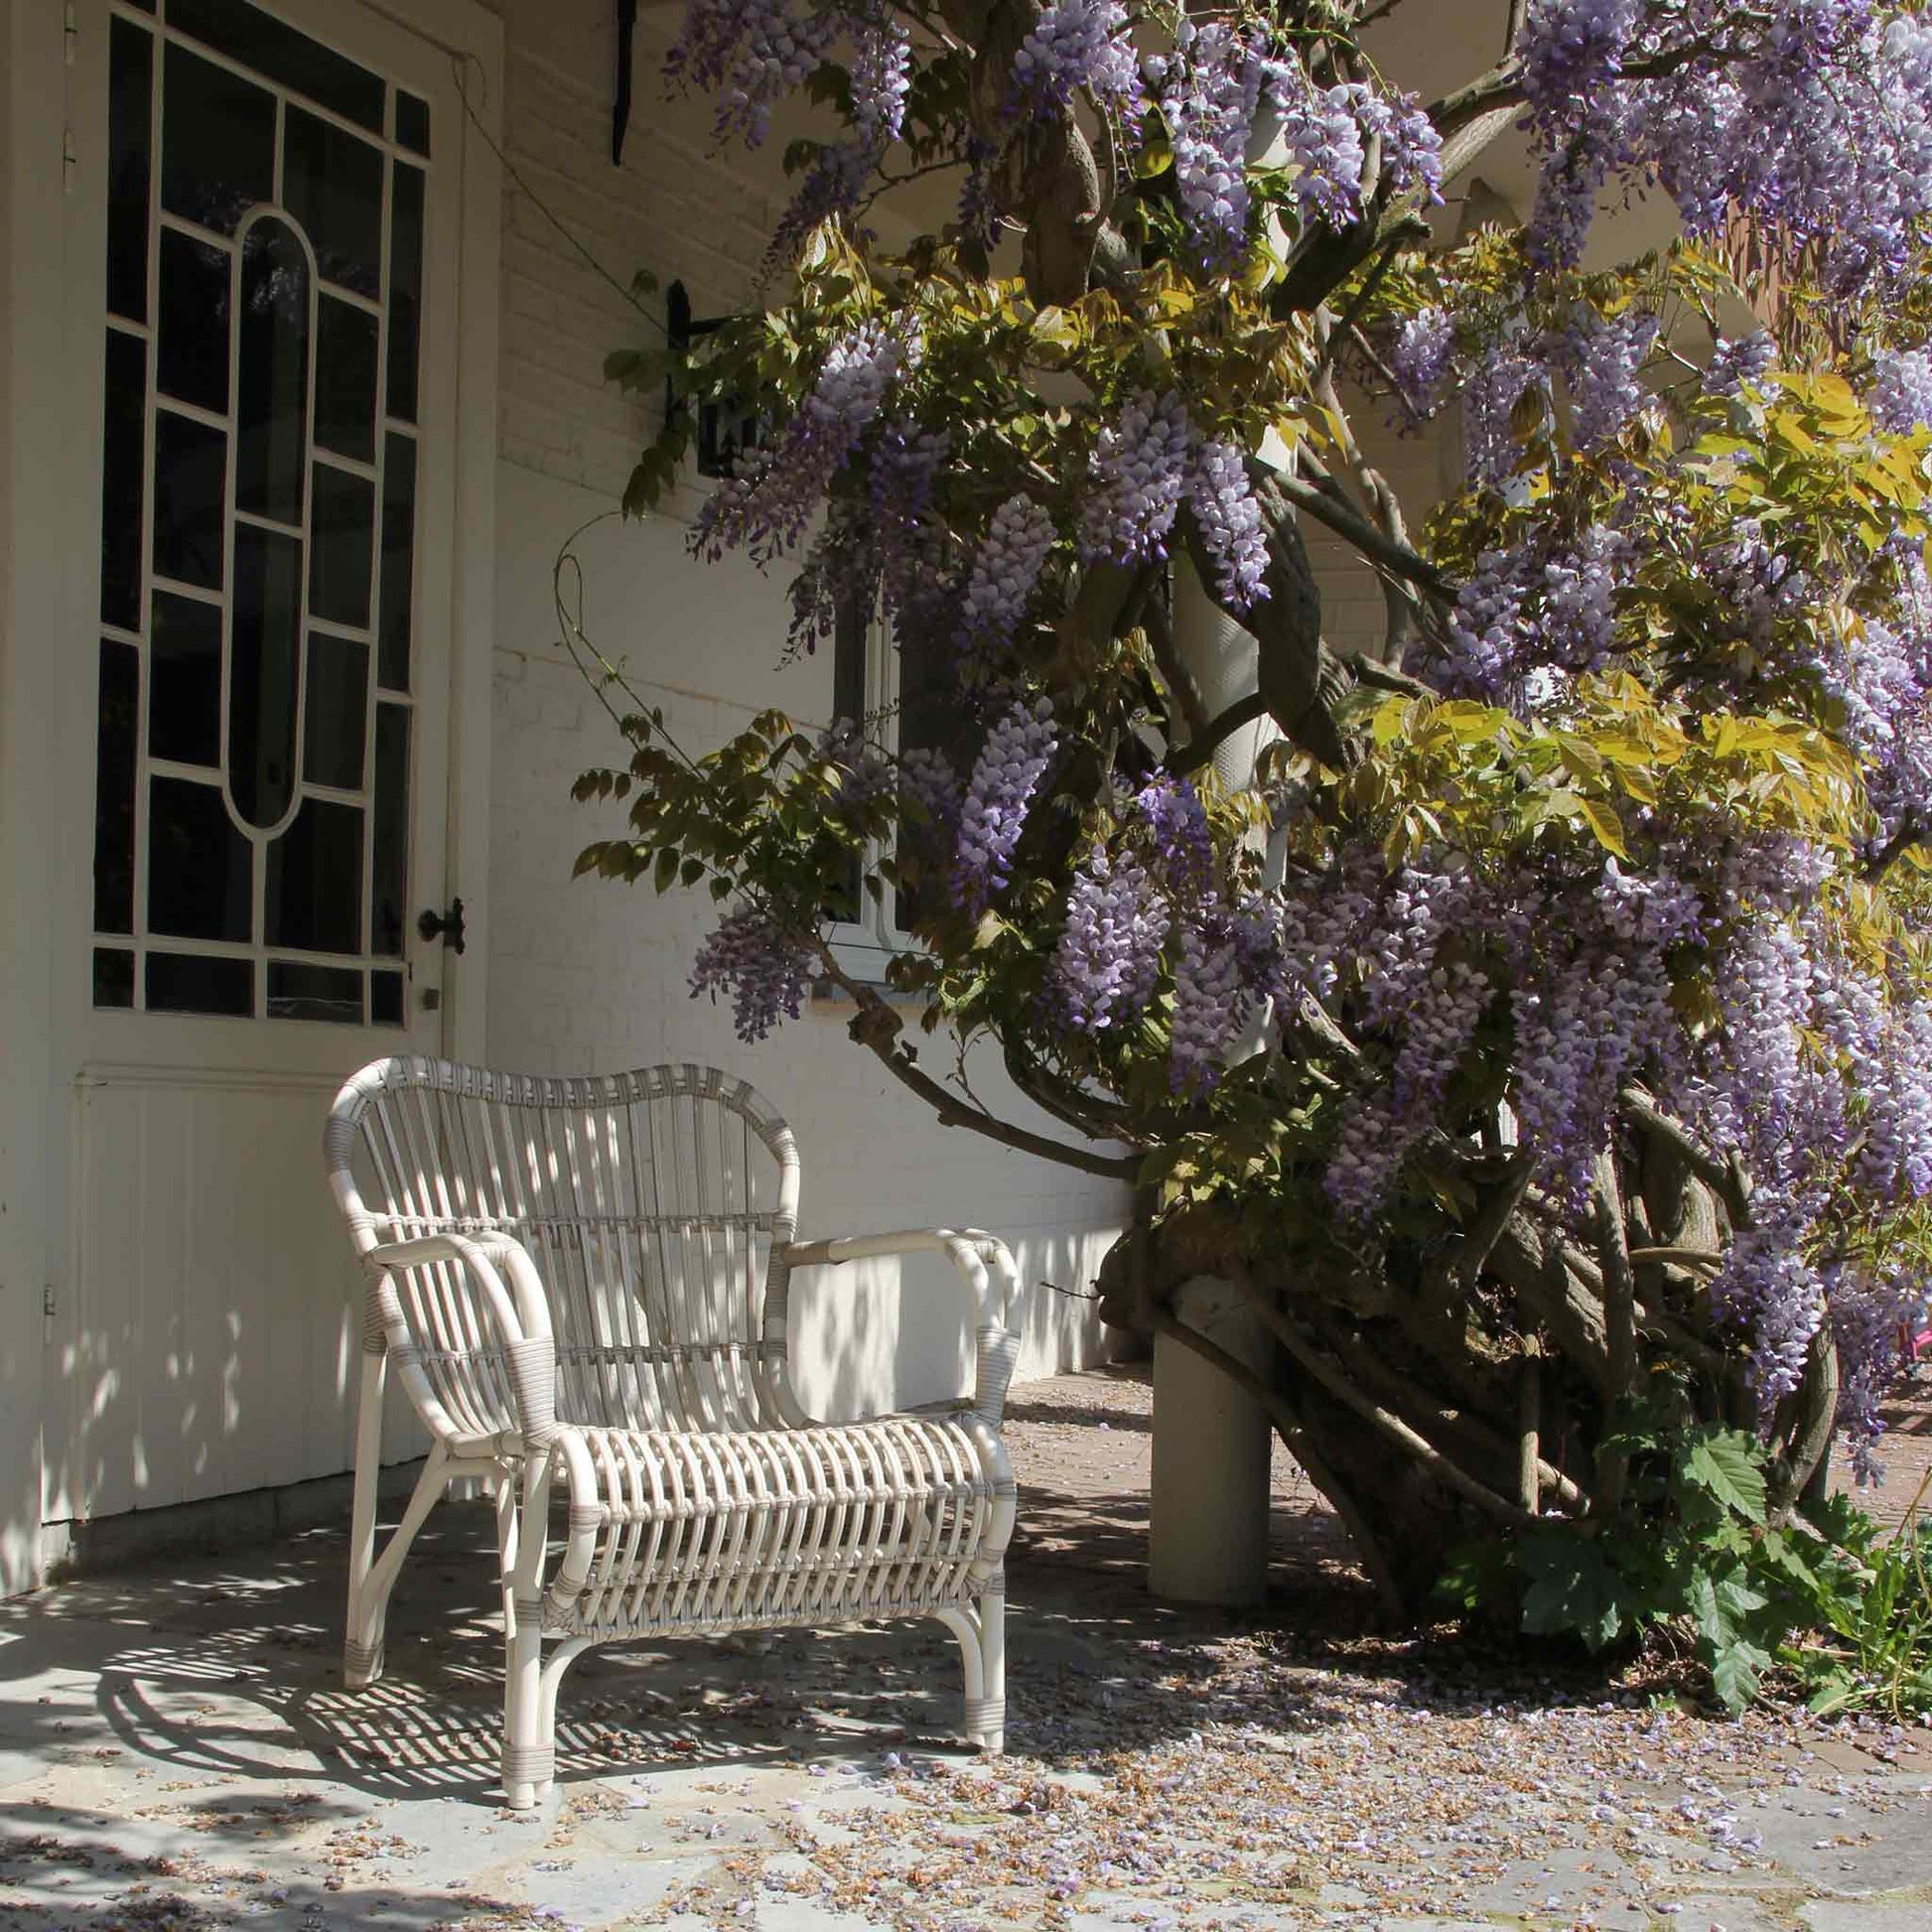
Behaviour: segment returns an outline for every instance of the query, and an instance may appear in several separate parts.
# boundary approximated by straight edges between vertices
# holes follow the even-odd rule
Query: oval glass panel
[[[308,253],[295,229],[280,217],[267,215],[249,225],[242,243],[238,313],[236,505],[240,509],[296,527],[302,523],[308,452],[308,398],[312,292]]]

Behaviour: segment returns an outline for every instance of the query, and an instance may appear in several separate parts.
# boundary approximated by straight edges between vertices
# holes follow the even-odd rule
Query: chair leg
[[[502,1763],[502,1782],[506,1806],[512,1810],[534,1809],[549,1788],[554,1772],[554,1700],[552,1704],[552,1728],[544,1725],[540,1617],[534,1611],[516,1617],[514,1630],[507,1639]]]
[[[354,1578],[352,1555],[349,1620],[345,1646],[345,1676],[349,1689],[362,1688],[376,1680],[382,1668],[383,1637],[389,1597],[405,1554],[448,1484],[448,1453],[439,1443],[432,1446],[421,1474],[399,1524],[380,1554],[357,1584]],[[368,1537],[373,1544],[372,1520]]]
[[[937,1618],[951,1630],[959,1646],[964,1669],[964,1729],[969,1738],[991,1754],[1003,1750],[1005,1653],[1004,1592],[989,1592],[974,1609],[950,1609],[937,1612]]]
[[[1004,1750],[1005,1707],[1005,1591],[996,1589],[983,1596],[978,1611],[981,1684],[979,1697],[967,1696],[964,1729],[987,1753],[998,1754]]]
[[[515,1592],[515,1576],[518,1544],[517,1533],[517,1477],[506,1470],[495,1477],[493,1483],[498,1542],[504,1633],[506,1643],[514,1635],[516,1627]]]
[[[349,1689],[361,1689],[380,1676],[381,1664],[378,1611],[376,1640],[371,1647],[364,1641],[364,1601],[373,1559],[386,1352],[364,1350],[358,1402],[345,1648],[345,1678]]]

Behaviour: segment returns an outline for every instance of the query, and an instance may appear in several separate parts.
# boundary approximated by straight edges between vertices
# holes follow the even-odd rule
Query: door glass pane
[[[404,950],[407,897],[407,862],[409,810],[410,713],[403,705],[379,704],[376,709],[371,950],[379,957],[401,957]]]
[[[296,724],[301,670],[302,591],[301,543],[291,536],[242,524],[235,531],[235,576],[231,622],[227,783],[236,810],[247,824],[266,829],[281,823],[294,799]]]
[[[109,311],[138,322],[146,321],[151,156],[152,35],[118,17],[110,24],[107,250],[107,303]]]
[[[231,256],[228,249],[165,228],[160,237],[157,385],[161,393],[222,415],[227,410],[229,380]]]
[[[315,439],[321,447],[363,463],[374,463],[379,317],[325,293],[319,301]]]
[[[383,126],[385,87],[381,77],[242,0],[169,0],[168,26],[190,35],[261,74],[379,134]]]
[[[146,1003],[149,1011],[169,1011],[246,1017],[253,1013],[253,962],[243,959],[149,952],[146,964]]]
[[[418,409],[418,358],[424,255],[425,183],[422,171],[397,162],[393,169],[391,227],[387,411],[400,420],[415,422]]]
[[[265,934],[268,945],[305,951],[355,955],[361,952],[364,813],[362,807],[307,797],[287,833],[268,844]]]
[[[314,466],[310,601],[313,616],[359,628],[369,625],[373,542],[374,486],[367,479],[322,464]]]
[[[430,156],[430,110],[427,102],[400,88],[396,98],[396,139],[399,145],[425,157]]]
[[[245,942],[252,937],[252,846],[234,827],[218,786],[168,776],[154,776],[149,788],[147,926],[150,931],[184,937]]]
[[[369,651],[364,643],[324,632],[313,632],[309,639],[309,663],[304,695],[305,721],[304,780],[310,784],[358,791],[363,783]]]
[[[295,233],[277,217],[265,217],[249,225],[243,242],[240,272],[236,507],[295,526],[302,521],[304,472],[306,467],[310,307],[310,280],[307,255]]]
[[[414,438],[392,432],[385,437],[382,521],[381,594],[379,621],[379,680],[384,688],[401,691],[409,689],[410,670],[416,444]]]
[[[308,963],[275,961],[268,964],[266,1012],[270,1018],[297,1019],[358,1025],[363,1021],[362,974],[359,969],[331,968]]]
[[[214,767],[220,764],[220,732],[222,614],[219,607],[157,590],[152,603],[150,643],[149,752],[152,758]]]
[[[162,201],[165,208],[205,227],[231,233],[251,206],[274,200],[276,101],[269,91],[173,44],[165,58],[163,118]]]
[[[140,619],[145,486],[147,350],[142,340],[110,328],[106,334],[102,465],[102,621],[128,630],[138,629]]]
[[[377,1025],[400,1026],[404,1019],[404,985],[402,973],[377,970],[370,973],[370,1023]]]
[[[131,950],[96,948],[93,953],[93,1000],[96,1007],[127,1008],[133,1006],[135,979],[135,955]]]
[[[224,501],[226,439],[224,432],[161,409],[155,416],[154,568],[157,575],[216,591],[223,586]]]
[[[96,785],[96,831],[94,865],[94,924],[96,931],[120,933],[133,931],[135,841],[135,799],[139,704],[139,659],[136,647],[104,638],[100,644]]]
[[[322,278],[374,300],[381,294],[382,152],[368,143],[298,108],[289,107],[284,132],[284,203],[311,239]]]

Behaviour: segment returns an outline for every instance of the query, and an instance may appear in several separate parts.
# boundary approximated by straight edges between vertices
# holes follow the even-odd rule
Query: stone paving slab
[[[1016,1925],[1055,1932],[1932,1932],[1932,1735],[1882,1724],[1707,1720],[1638,1673],[1612,1683],[1486,1663],[1455,1644],[1355,1639],[1363,1593],[1296,1469],[1277,1469],[1276,1542],[1293,1594],[1256,1617],[1175,1610],[1143,1594],[1145,1393],[1105,1375],[1016,1391],[1014,1439],[1031,1532],[1012,1569],[1013,1719],[1007,1757],[985,1760],[952,1739],[959,1677],[950,1638],[934,1625],[596,1652],[565,1685],[559,1783],[540,1815],[517,1818],[495,1802],[497,1638],[486,1509],[446,1507],[404,1574],[384,1681],[364,1694],[342,1689],[337,1651],[345,1542],[327,1529],[272,1550],[177,1561],[0,1605],[0,1932],[205,1932],[241,1925],[281,1932],[528,1932],[529,1928],[730,1927],[755,1932],[999,1932]]]

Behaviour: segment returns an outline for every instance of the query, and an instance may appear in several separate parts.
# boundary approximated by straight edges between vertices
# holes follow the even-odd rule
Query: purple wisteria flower
[[[721,140],[736,134],[755,147],[765,135],[774,101],[803,84],[824,60],[836,37],[840,15],[827,7],[797,13],[783,0],[688,0],[684,24],[663,65],[672,84],[702,86],[717,96],[716,134]]]
[[[1143,97],[1139,62],[1132,43],[1128,12],[1120,0],[1053,0],[1040,13],[1014,58],[1015,107],[1062,107],[1083,89],[1099,100],[1131,105]]]
[[[722,991],[733,999],[735,1029],[740,1038],[752,1044],[765,1037],[785,1018],[798,1018],[807,989],[814,955],[808,941],[763,905],[748,902],[729,912],[699,948],[689,983],[693,997],[708,993],[715,1002]]]
[[[1075,877],[1050,974],[1056,1006],[1066,1025],[1075,1032],[1095,1034],[1138,1020],[1154,994],[1173,911],[1154,886],[1146,869],[1127,858],[1110,859],[1104,846],[1096,843]]]
[[[1932,422],[1932,350],[1922,349],[1906,351],[1883,351],[1875,359],[1871,401],[1872,415],[1882,428],[1895,435],[1905,435]]]
[[[1432,306],[1401,322],[1384,350],[1384,363],[1395,380],[1402,399],[1414,416],[1425,420],[1434,413],[1449,375],[1454,341],[1453,326],[1446,311]]]
[[[1203,441],[1196,449],[1185,480],[1187,499],[1206,550],[1215,563],[1220,596],[1239,610],[1270,594],[1264,579],[1269,556],[1263,518],[1252,491],[1242,452],[1228,443]]]
[[[1214,872],[1214,856],[1210,831],[1197,791],[1189,778],[1175,780],[1164,774],[1151,780],[1135,795],[1134,809],[1145,829],[1152,867],[1170,894],[1182,900],[1204,900],[1211,895]]]
[[[1759,385],[1775,364],[1777,352],[1776,344],[1767,332],[1761,329],[1739,338],[1720,338],[1706,371],[1703,386],[1708,394],[1727,396],[1737,394],[1741,387]]]
[[[1114,425],[1101,430],[1088,464],[1090,488],[1084,504],[1080,547],[1083,561],[1133,561],[1167,556],[1166,546],[1187,480],[1193,437],[1178,391],[1171,390],[1158,397],[1141,391],[1126,401]]]
[[[1566,341],[1563,356],[1573,408],[1573,435],[1578,449],[1587,453],[1618,436],[1650,400],[1639,373],[1660,329],[1656,315],[1633,309],[1612,320],[1587,322],[1576,329]]]
[[[965,595],[957,640],[962,651],[982,658],[1012,643],[1055,537],[1051,514],[1023,491],[1011,496],[996,509],[975,559]]]
[[[994,725],[978,758],[961,810],[953,874],[953,901],[969,913],[978,914],[1006,882],[1008,867],[1023,830],[1031,799],[1058,745],[1051,703],[1042,697],[1031,704],[1019,702]]]
[[[1232,257],[1245,243],[1250,201],[1245,170],[1266,69],[1265,61],[1234,26],[1217,20],[1198,27],[1182,13],[1173,56],[1149,63],[1150,72],[1163,83],[1160,101],[1173,146],[1176,188],[1189,234],[1205,262],[1216,263]]]
[[[920,345],[872,321],[838,340],[830,348],[815,385],[780,444],[748,471],[721,483],[695,518],[688,547],[713,562],[729,550],[744,547],[761,564],[795,547],[818,509],[826,491],[875,421],[893,384],[919,359]]]

